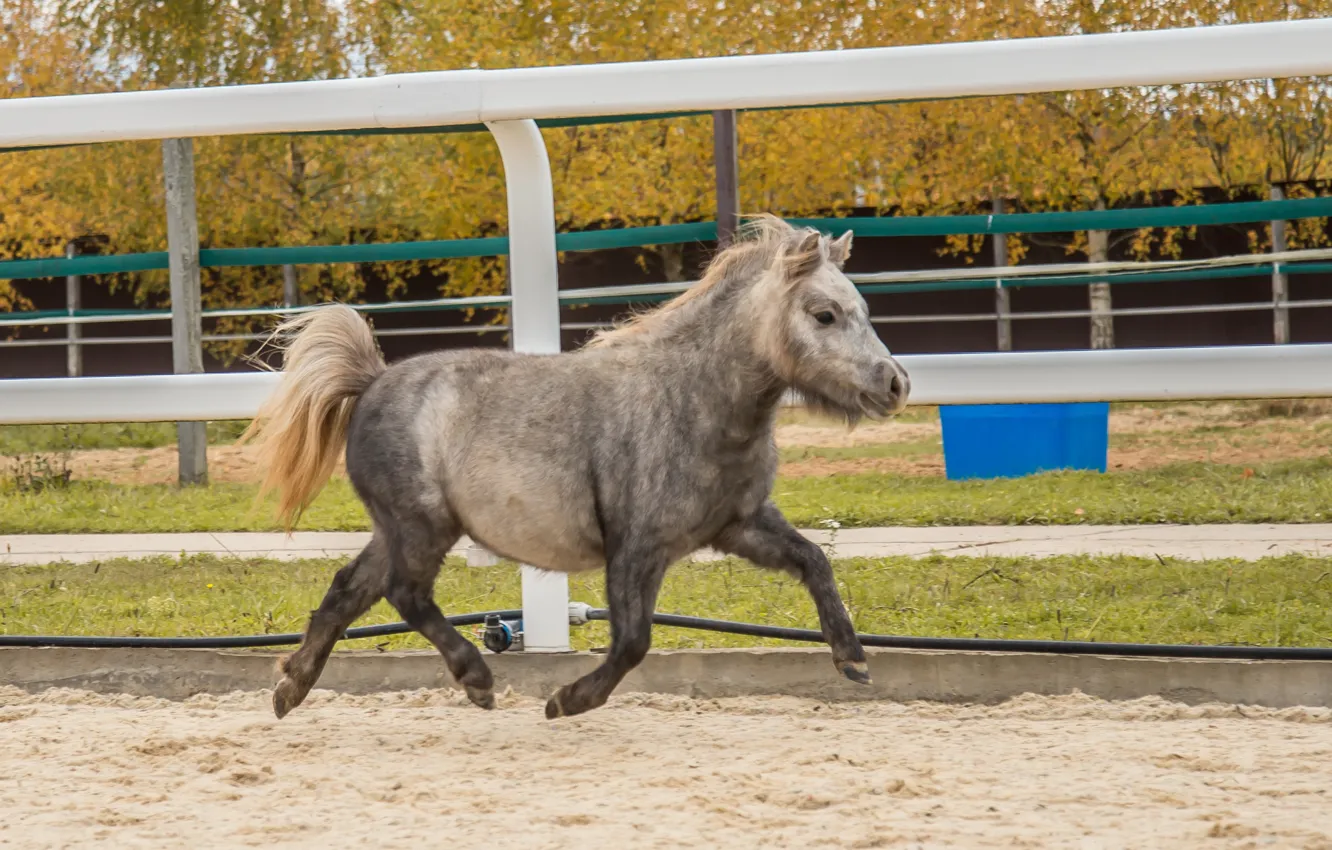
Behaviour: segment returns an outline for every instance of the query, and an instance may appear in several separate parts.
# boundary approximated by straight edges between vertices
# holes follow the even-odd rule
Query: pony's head
[[[880,418],[899,412],[906,405],[910,379],[880,340],[871,323],[866,303],[842,270],[851,250],[850,232],[835,241],[810,228],[795,228],[775,216],[763,215],[748,219],[736,242],[717,254],[700,282],[658,309],[633,316],[615,328],[595,335],[588,348],[662,344],[686,348],[715,345],[719,339],[747,344],[743,357],[757,357],[759,367],[774,380],[797,393],[809,406],[854,422],[863,417]]]
[[[900,412],[906,405],[911,385],[906,371],[891,355],[873,327],[866,302],[842,270],[850,254],[852,234],[848,232],[836,240],[809,228],[794,228],[782,221],[762,219],[760,238],[776,242],[764,279],[752,290],[755,298],[751,308],[759,330],[754,339],[771,370],[811,407],[855,422],[863,417],[878,419]]]

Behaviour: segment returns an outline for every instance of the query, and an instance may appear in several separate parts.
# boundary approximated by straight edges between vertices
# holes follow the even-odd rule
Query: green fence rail
[[[981,215],[822,219],[790,219],[792,224],[813,226],[837,235],[850,229],[858,236],[926,236],[1072,232],[1095,230],[1127,230],[1147,228],[1210,226],[1332,216],[1332,196],[1303,199],[1109,210]]]
[[[1094,230],[1125,230],[1138,228],[1208,226],[1332,216],[1332,196],[1302,199],[1094,211],[941,216],[790,219],[793,224],[812,226],[836,235],[849,230],[862,237],[899,237],[968,234],[1048,233]],[[412,261],[507,255],[508,237],[484,237],[466,239],[344,245],[281,247],[213,248],[200,250],[201,265],[207,268],[253,266]],[[165,270],[168,266],[166,251],[139,254],[0,261],[0,279],[21,279]],[[557,236],[557,249],[564,251],[585,251],[716,240],[716,222],[691,223],[563,233]]]

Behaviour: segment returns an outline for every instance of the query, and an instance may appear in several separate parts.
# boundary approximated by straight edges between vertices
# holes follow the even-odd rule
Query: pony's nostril
[[[903,393],[905,387],[901,375],[895,373],[892,377],[889,386],[890,392],[894,395],[900,397]]]

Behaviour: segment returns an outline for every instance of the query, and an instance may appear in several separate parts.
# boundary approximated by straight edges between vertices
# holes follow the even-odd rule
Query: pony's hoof
[[[872,682],[866,662],[843,662],[840,666],[840,670],[846,678],[856,683],[869,686]]]
[[[465,686],[465,690],[468,697],[471,702],[482,709],[493,710],[496,706],[496,700],[492,689],[488,688],[477,688],[469,686]]]
[[[557,692],[548,702],[545,709],[545,716],[547,720],[553,720],[566,715],[561,701],[561,692]]]
[[[275,688],[273,696],[273,708],[277,719],[281,720],[303,701],[308,691],[299,687],[291,678],[283,678]]]

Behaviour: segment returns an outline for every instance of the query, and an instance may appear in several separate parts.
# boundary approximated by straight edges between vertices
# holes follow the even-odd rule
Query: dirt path
[[[536,702],[507,698],[499,712],[481,713],[447,690],[344,698],[321,693],[282,723],[268,715],[266,693],[196,698],[183,703],[59,691],[32,696],[0,686],[0,847],[49,848],[102,844],[117,848],[277,846],[295,848],[341,846],[486,848],[687,847],[1258,847],[1332,848],[1332,710],[1266,710],[1226,706],[1187,707],[1154,699],[1114,704],[1081,697],[1024,697],[996,707],[880,703],[830,706],[787,698],[705,701],[628,694],[592,715],[547,724]]]

